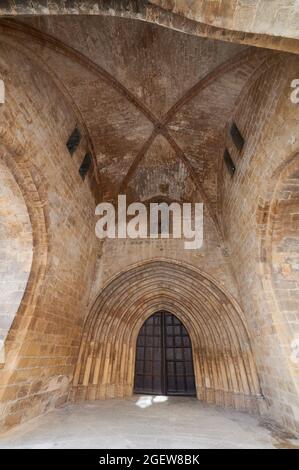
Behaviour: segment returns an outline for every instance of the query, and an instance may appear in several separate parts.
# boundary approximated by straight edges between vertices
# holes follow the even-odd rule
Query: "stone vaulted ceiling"
[[[3,24],[25,37],[25,46],[41,58],[60,81],[71,96],[79,111],[87,128],[95,157],[99,181],[104,199],[114,199],[118,193],[128,193],[132,199],[148,200],[162,195],[171,199],[184,200],[201,199],[207,203],[211,211],[215,213],[217,196],[217,175],[224,148],[224,137],[227,123],[231,118],[239,97],[250,78],[272,52],[236,44],[191,36],[140,21],[113,17],[60,16],[24,18],[20,21],[3,20]]]

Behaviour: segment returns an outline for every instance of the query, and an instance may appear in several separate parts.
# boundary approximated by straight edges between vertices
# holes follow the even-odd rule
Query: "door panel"
[[[165,368],[166,372],[167,394],[170,395],[195,395],[195,384],[192,357],[192,350],[190,338],[183,324],[172,314],[166,312],[164,313],[166,328],[165,332],[166,336],[166,366]]]
[[[144,393],[170,395],[190,395],[194,396],[196,391],[192,355],[192,348],[190,338],[183,324],[173,315],[167,312],[158,312],[150,317],[143,325],[138,335],[136,351],[135,380],[134,393]]]
[[[135,382],[134,391],[137,393],[146,393],[161,394],[163,393],[162,382],[162,313],[157,313],[149,318],[142,327],[139,333],[137,341],[136,353]]]

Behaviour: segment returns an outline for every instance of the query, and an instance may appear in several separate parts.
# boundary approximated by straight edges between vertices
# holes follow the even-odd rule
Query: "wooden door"
[[[164,312],[158,312],[148,318],[140,330],[137,341],[136,352],[135,377],[134,392],[163,395],[189,395],[193,396],[196,394],[191,342],[187,331],[182,323],[175,316],[170,313]]]

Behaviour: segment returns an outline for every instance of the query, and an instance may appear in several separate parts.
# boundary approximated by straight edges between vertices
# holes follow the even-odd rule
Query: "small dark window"
[[[90,153],[88,152],[85,156],[81,165],[79,169],[79,173],[82,179],[84,180],[87,173],[88,172],[92,162],[92,158]]]
[[[233,121],[230,127],[230,134],[235,145],[240,152],[243,149],[244,145],[244,140],[238,128],[235,123]]]
[[[81,135],[79,130],[77,129],[79,128],[75,128],[68,140],[66,145],[71,155],[73,155],[77,148],[79,144],[81,139]]]
[[[226,149],[225,148],[224,156],[224,160],[228,170],[232,176],[235,172],[236,168],[234,163],[228,150]]]

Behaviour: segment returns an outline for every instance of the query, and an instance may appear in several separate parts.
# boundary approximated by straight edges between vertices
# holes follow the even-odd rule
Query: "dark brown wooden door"
[[[196,393],[191,343],[190,338],[183,324],[173,315],[165,311],[155,313],[145,322],[140,330],[137,341],[136,353],[134,393],[143,393],[167,395],[189,395],[194,396]]]

